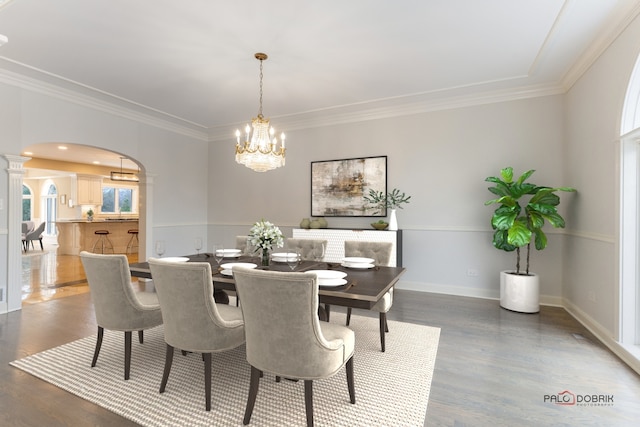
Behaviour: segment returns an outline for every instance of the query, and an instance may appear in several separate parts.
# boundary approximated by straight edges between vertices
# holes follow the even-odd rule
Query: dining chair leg
[[[305,405],[307,424],[308,427],[313,427],[314,423],[313,418],[313,380],[304,380],[305,385],[304,389],[305,401]]]
[[[351,405],[356,403],[355,395],[354,374],[354,365],[353,356],[347,361],[346,368],[346,372],[350,401]]]
[[[144,338],[143,330],[139,330],[138,333],[139,343],[142,344],[143,344]]]
[[[94,352],[93,361],[92,359],[91,367],[95,367],[97,362],[98,357],[103,339],[104,332],[104,328],[98,326],[98,331],[95,349]]]
[[[251,366],[250,388],[248,395],[247,404],[243,421],[244,426],[245,425],[249,424],[251,418],[257,395],[259,386],[260,377],[262,372],[255,367]]]
[[[131,354],[132,352],[132,331],[126,331],[125,334],[125,380],[128,380],[130,376]]]
[[[164,393],[168,380],[172,364],[173,357],[174,353],[174,348],[167,343],[166,348],[165,363],[163,375],[160,388],[159,393]]]
[[[204,361],[205,389],[206,411],[211,411],[211,389],[212,357],[211,353],[204,353],[203,356]]]
[[[330,320],[330,316],[331,306],[329,304],[325,304],[326,317],[326,321],[329,322]]]
[[[382,352],[385,352],[385,335],[386,317],[386,313],[381,313],[379,314],[380,334],[381,346]]]
[[[349,307],[347,309],[346,326],[348,326],[350,325],[350,321],[351,317],[352,309],[353,308]]]

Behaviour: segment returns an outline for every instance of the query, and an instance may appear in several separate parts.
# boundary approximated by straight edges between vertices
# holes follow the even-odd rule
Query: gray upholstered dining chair
[[[286,246],[287,250],[297,249],[301,259],[304,260],[322,260],[324,257],[327,244],[327,240],[317,239],[310,239],[288,238],[286,240]]]
[[[350,241],[349,241],[344,241],[345,257],[364,257],[373,259],[376,266],[390,266],[393,244],[389,242]],[[393,303],[393,287],[370,309],[379,312],[381,351],[385,352],[386,347],[385,340],[385,333],[389,331],[387,321],[386,314],[390,309]],[[347,317],[346,324],[349,325],[352,311],[351,306],[347,310]]]
[[[304,380],[305,407],[308,427],[313,425],[313,381],[334,376],[345,364],[350,403],[355,404],[355,393],[353,369],[353,359],[355,344],[355,336],[353,331],[344,326],[318,321],[318,286],[315,273],[305,273],[267,271],[234,267],[233,271],[237,289],[242,301],[241,306],[245,322],[246,344],[246,356],[251,368],[250,388],[243,423],[249,424],[258,392],[260,378],[263,372],[273,373],[278,381],[281,377]],[[285,420],[281,420],[282,425],[288,424]]]
[[[164,334],[166,345],[165,366],[160,388],[160,394],[165,391],[173,360],[174,348],[187,352],[201,353],[204,361],[204,375],[206,410],[211,411],[211,375],[212,353],[227,351],[238,347],[245,342],[244,324],[241,309],[225,304],[218,304],[214,301],[211,265],[207,262],[170,262],[152,258],[148,261],[162,311],[164,323]]]
[[[38,240],[40,244],[41,250],[43,250],[43,245],[42,241],[44,230],[47,222],[42,222],[38,227],[31,231],[27,232],[23,238],[23,242],[25,249],[25,251],[28,250],[29,244],[31,241],[31,247],[34,248],[33,241]]]
[[[104,334],[104,329],[116,331],[125,331],[125,362],[124,377],[127,381],[130,376],[130,372],[132,345],[132,331],[138,331],[139,343],[143,344],[143,330],[151,328],[162,324],[162,316],[156,293],[135,291],[132,285],[128,261],[126,255],[114,254],[104,255],[82,251],[80,255],[90,290],[91,298],[93,302],[98,328],[97,340],[91,367],[95,367],[97,362]]]
[[[249,236],[241,235],[236,236],[236,249],[241,250],[243,255],[252,256],[256,256],[255,246],[252,245],[249,241]]]

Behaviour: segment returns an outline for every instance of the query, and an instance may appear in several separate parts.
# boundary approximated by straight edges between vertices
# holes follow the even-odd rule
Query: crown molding
[[[104,100],[75,91],[0,68],[0,83],[21,88],[29,91],[58,99],[127,119],[204,141],[209,139],[205,128],[198,129],[194,126],[184,125],[170,121],[171,117],[161,112],[155,112],[167,118],[160,118],[153,115],[141,112],[122,104],[132,104],[128,101],[119,99],[111,101]],[[143,106],[137,106],[146,110],[153,111]],[[181,121],[177,118],[172,118],[176,121]]]
[[[597,60],[605,51],[640,14],[640,3],[635,3],[628,8],[619,11],[617,15],[611,18],[609,24],[604,27],[610,28],[610,31],[601,33],[599,37],[591,43],[585,51],[565,74],[562,79],[562,85],[568,92],[580,78]]]
[[[464,93],[452,94],[456,92],[461,92],[462,88],[451,90],[451,94],[441,93],[426,93],[365,102],[317,110],[296,114],[270,117],[271,121],[277,121],[279,128],[289,131],[314,128],[406,116],[430,112],[525,99],[553,95],[562,94],[566,92],[563,86],[559,84],[552,85],[541,85],[523,86],[511,89],[490,90],[474,93]],[[210,142],[234,140],[234,130],[245,125],[241,123],[237,123],[210,129],[209,138]],[[471,91],[470,87],[465,89]]]

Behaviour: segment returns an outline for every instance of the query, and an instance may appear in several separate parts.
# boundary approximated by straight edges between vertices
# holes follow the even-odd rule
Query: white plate
[[[289,256],[294,256],[297,254],[293,252],[286,252],[284,253],[274,253],[273,252],[272,257],[285,258]]]
[[[221,271],[221,274],[227,276],[232,276],[232,270],[228,269],[226,269]]]
[[[348,268],[361,269],[367,269],[372,268],[376,265],[372,264],[366,264],[362,263],[358,264],[344,263],[340,264],[344,267]]]
[[[163,258],[157,258],[157,260],[165,262],[186,262],[190,259],[186,257],[165,257]]]
[[[305,272],[306,273],[316,273],[317,276],[319,280],[326,279],[341,279],[347,276],[347,273],[341,271],[333,270],[310,270]]]
[[[216,253],[221,253],[225,256],[223,257],[239,257],[241,254],[241,250],[237,249],[223,249],[219,250],[216,250]]]
[[[280,262],[285,263],[289,257],[293,259],[298,255],[295,253],[273,253],[271,259],[275,262]]]
[[[232,270],[234,266],[235,267],[241,267],[248,268],[252,269],[257,267],[257,265],[252,263],[226,263],[221,265],[221,267],[225,270]]]
[[[318,285],[321,287],[336,287],[344,285],[348,282],[344,279],[321,279],[323,280],[318,280]]]
[[[343,263],[354,264],[371,264],[375,262],[375,260],[370,258],[354,257],[346,257],[342,259]]]

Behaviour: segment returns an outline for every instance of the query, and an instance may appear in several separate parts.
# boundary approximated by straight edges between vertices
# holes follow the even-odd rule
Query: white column
[[[8,161],[9,165],[7,169],[9,179],[8,204],[7,202],[8,214],[7,273],[7,288],[2,291],[6,296],[0,304],[0,312],[7,312],[21,309],[21,271],[22,267],[21,258],[22,247],[21,240],[22,200],[22,192],[23,176],[25,172],[23,164],[31,158],[12,155],[3,155]]]
[[[139,214],[139,235],[138,262],[146,261],[149,257],[154,256],[153,249],[154,238],[152,225],[153,223],[153,179],[155,175],[148,174],[144,169],[139,174],[139,204],[138,208]],[[140,279],[138,280],[145,283],[145,290],[149,292],[155,291],[152,282],[146,279]]]

